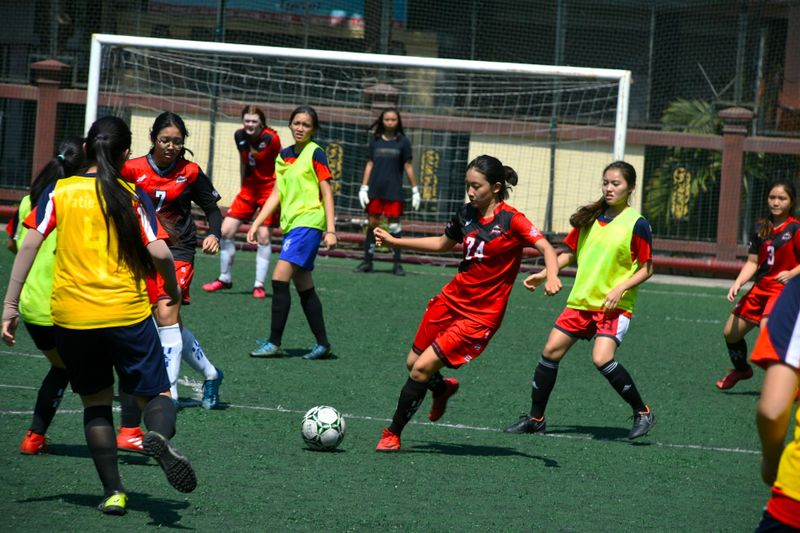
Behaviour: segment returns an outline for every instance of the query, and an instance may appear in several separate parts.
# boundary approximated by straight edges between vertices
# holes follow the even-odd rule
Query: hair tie
[[[62,161],[66,160],[64,154],[59,153],[56,157]]]

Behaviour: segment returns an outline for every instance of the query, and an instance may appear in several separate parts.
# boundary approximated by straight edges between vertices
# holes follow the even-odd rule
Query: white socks
[[[260,244],[257,246],[256,267],[256,272],[255,287],[263,287],[268,273],[270,259],[272,251],[271,248],[271,244]]]
[[[201,347],[191,331],[184,326],[181,332],[183,349],[181,353],[182,359],[186,361],[193,369],[204,375],[205,380],[212,380],[218,378],[218,372],[214,365],[209,361]]]
[[[179,377],[181,360],[182,344],[180,325],[176,323],[170,326],[158,327],[158,333],[162,345],[165,363],[168,376],[170,383],[170,391],[173,400],[177,402],[178,396],[177,382]]]
[[[222,238],[220,242],[220,271],[219,280],[227,283],[231,283],[232,279],[231,269],[236,249],[234,241],[230,239],[226,239]]]

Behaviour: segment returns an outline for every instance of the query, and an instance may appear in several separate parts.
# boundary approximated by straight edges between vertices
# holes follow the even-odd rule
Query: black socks
[[[557,377],[559,365],[559,361],[548,359],[542,355],[535,370],[532,384],[530,417],[539,419],[543,417],[550,395],[555,385]]]
[[[105,494],[109,494],[114,491],[124,491],[119,474],[117,462],[117,447],[116,436],[113,426],[112,409],[110,405],[88,407],[84,408],[84,428],[86,441],[97,471],[104,488]]]
[[[324,346],[329,346],[324,320],[322,304],[313,286],[310,289],[298,292],[303,310],[311,330],[316,339],[317,343]]]
[[[748,352],[746,340],[742,339],[737,342],[732,344],[726,343],[730,359],[735,369],[739,371],[747,371],[750,367],[747,358]]]
[[[49,371],[46,375],[42,382],[38,392],[31,425],[30,430],[37,434],[44,435],[49,427],[60,403],[63,397],[68,381],[68,375],[66,369],[51,366]]]
[[[278,346],[281,346],[282,337],[288,317],[291,304],[290,286],[289,282],[272,280],[272,287],[273,290],[272,303],[271,331],[269,341]]]
[[[403,429],[415,414],[423,400],[427,391],[427,383],[421,383],[408,378],[401,391],[396,411],[393,417],[389,430],[396,435],[400,435]]]
[[[606,378],[619,395],[630,405],[635,412],[644,412],[646,408],[631,377],[625,368],[613,359],[597,369],[606,377]]]

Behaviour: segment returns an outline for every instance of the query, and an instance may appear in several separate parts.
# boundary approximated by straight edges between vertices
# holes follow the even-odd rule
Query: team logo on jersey
[[[136,179],[136,182],[137,184],[142,182],[146,180],[148,175],[144,174],[142,175]]]
[[[531,227],[530,231],[529,232],[529,236],[534,237],[540,236],[541,234],[541,232],[535,227]]]
[[[792,237],[790,233],[786,232],[781,236],[781,240],[786,241],[790,240]]]
[[[262,141],[258,146],[258,150],[264,150],[262,149],[266,148],[266,143]]]
[[[184,175],[179,175],[176,179],[176,183],[183,183],[188,181],[188,178]]]
[[[491,236],[499,235],[503,233],[503,229],[501,225],[497,224],[491,229],[490,234]]]

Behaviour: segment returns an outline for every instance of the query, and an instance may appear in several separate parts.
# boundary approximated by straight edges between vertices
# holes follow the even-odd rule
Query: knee
[[[542,351],[542,355],[547,359],[557,362],[561,360],[566,353],[566,351],[563,347],[554,345],[547,343]]]

